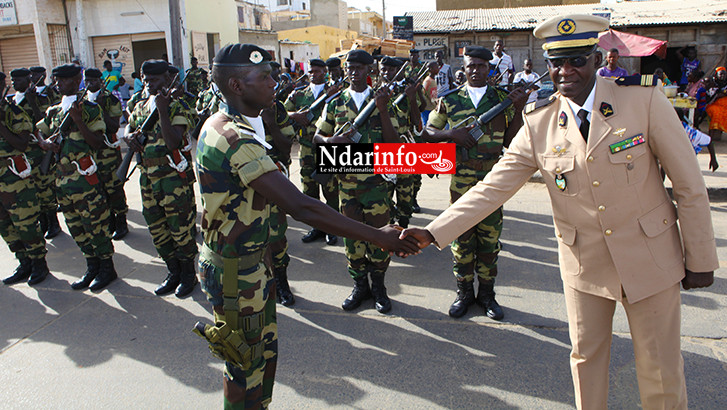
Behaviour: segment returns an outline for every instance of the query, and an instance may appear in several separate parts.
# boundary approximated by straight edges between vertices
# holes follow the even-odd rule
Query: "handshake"
[[[387,225],[378,229],[379,235],[372,242],[391,253],[403,258],[420,253],[422,249],[428,246],[436,240],[428,230],[420,228],[409,228],[405,229],[397,225]]]

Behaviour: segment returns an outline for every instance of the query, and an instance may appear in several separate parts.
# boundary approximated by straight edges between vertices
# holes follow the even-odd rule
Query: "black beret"
[[[465,56],[480,58],[484,60],[489,62],[493,57],[491,52],[486,48],[482,46],[475,45],[465,46],[464,53]]]
[[[281,64],[276,61],[271,61],[270,63],[271,67],[276,68],[281,68]]]
[[[331,57],[333,58],[330,58],[325,61],[325,65],[328,67],[340,67],[341,65],[341,61],[340,59],[336,57]]]
[[[88,78],[102,78],[102,73],[99,69],[95,68],[87,68],[84,72],[85,77]]]
[[[29,68],[29,70],[33,73],[46,73],[46,68],[41,66],[34,66]]]
[[[169,69],[169,63],[164,60],[145,60],[141,67],[142,74],[152,75],[156,75],[165,74]]]
[[[4,80],[6,77],[5,73],[0,71],[0,80]]]
[[[384,56],[381,60],[381,64],[384,65],[388,66],[399,67],[403,65],[403,63],[399,60],[395,58],[387,56]]]
[[[175,75],[180,71],[177,67],[170,65],[169,64],[168,71],[169,73]]]
[[[415,48],[413,48],[408,51],[410,52],[408,53],[413,54],[421,52],[417,49]]]
[[[321,59],[311,59],[309,62],[310,66],[326,67],[326,63]]]
[[[30,69],[24,68],[18,68],[11,71],[10,72],[10,76],[13,77],[25,77],[30,75],[31,73]]]
[[[52,73],[53,76],[61,78],[69,78],[77,76],[82,71],[82,67],[75,64],[64,64],[53,68]]]
[[[374,64],[374,59],[370,54],[364,50],[360,49],[356,49],[349,52],[347,56],[347,62],[352,62],[364,64]]]
[[[228,67],[241,67],[252,66],[272,61],[272,56],[265,50],[253,44],[242,44],[238,43],[225,46],[218,52],[213,61],[213,66]]]

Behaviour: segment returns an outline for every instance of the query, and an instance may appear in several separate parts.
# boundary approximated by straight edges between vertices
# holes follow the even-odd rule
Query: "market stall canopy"
[[[613,48],[619,49],[619,56],[636,57],[640,57],[654,55],[662,59],[666,58],[667,50],[667,41],[662,41],[643,36],[622,32],[611,29],[605,32],[599,34],[599,46],[607,51]]]

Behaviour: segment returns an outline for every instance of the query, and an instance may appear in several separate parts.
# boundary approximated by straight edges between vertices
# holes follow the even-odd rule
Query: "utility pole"
[[[385,39],[387,34],[386,29],[386,22],[385,15],[386,17],[385,10],[385,0],[382,0],[382,39]]]
[[[184,67],[184,58],[182,50],[181,21],[181,14],[179,0],[168,0],[168,4],[170,15],[170,38],[172,50],[171,49],[172,59],[171,64],[181,69]]]

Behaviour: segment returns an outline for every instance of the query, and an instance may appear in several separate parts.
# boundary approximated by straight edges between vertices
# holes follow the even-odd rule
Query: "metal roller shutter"
[[[34,36],[27,36],[0,40],[0,59],[3,72],[7,73],[16,68],[36,66],[40,64]]]

